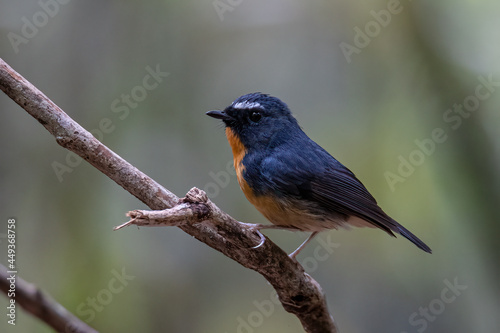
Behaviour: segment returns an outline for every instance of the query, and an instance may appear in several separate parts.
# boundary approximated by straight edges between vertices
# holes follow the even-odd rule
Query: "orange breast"
[[[245,180],[243,176],[243,172],[245,171],[245,167],[242,161],[246,154],[246,149],[236,133],[228,127],[226,130],[226,135],[229,143],[232,149],[234,164],[237,176],[238,182],[247,199],[255,206],[260,210],[259,207],[261,204],[260,200],[255,196],[253,191]]]
[[[245,166],[242,162],[246,154],[246,149],[236,133],[230,128],[226,128],[226,135],[229,143],[232,149],[235,170],[236,170],[237,177],[240,187],[247,199],[251,203],[269,220],[275,224],[284,224],[278,217],[283,215],[285,208],[281,203],[268,196],[256,196],[242,175],[245,170]]]
[[[241,141],[238,136],[231,128],[227,127],[226,132],[227,139],[231,147],[233,155],[234,166],[237,174],[237,178],[241,188],[245,192],[242,185],[242,182],[246,183],[243,178],[243,172],[245,169],[244,164],[243,166],[242,161],[246,153],[246,149]]]

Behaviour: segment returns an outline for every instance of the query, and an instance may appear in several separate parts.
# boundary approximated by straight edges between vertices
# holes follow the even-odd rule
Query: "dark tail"
[[[413,243],[419,248],[424,251],[428,253],[432,253],[432,251],[429,246],[428,246],[422,241],[408,230],[398,223],[396,221],[395,226],[396,224],[396,229],[392,231],[400,234],[401,235]]]

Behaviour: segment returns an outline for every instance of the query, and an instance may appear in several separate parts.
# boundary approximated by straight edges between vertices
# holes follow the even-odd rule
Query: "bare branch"
[[[18,277],[15,277],[15,304],[19,303],[25,310],[37,317],[59,332],[98,333],[92,328],[69,312],[62,306],[40,290],[35,286]],[[6,294],[10,291],[10,283],[9,279],[12,277],[8,272],[7,268],[0,264],[0,290]]]
[[[172,208],[163,210],[146,211],[142,210],[136,210],[128,212],[126,215],[132,218],[131,220],[121,225],[114,228],[113,230],[118,230],[126,226],[132,225],[143,226],[179,226],[196,222],[200,222],[200,220],[191,206],[186,203],[180,203]]]
[[[263,245],[255,248],[260,242],[260,236],[246,226],[233,219],[208,200],[203,191],[191,190],[185,198],[180,199],[120,157],[100,142],[73,120],[42,93],[0,59],[0,89],[42,124],[56,139],[57,143],[79,155],[152,209],[157,210],[170,209],[170,225],[177,225],[185,232],[244,266],[260,273],[274,287],[285,310],[296,315],[307,332],[337,332],[333,319],[330,315],[321,288],[317,282],[307,274],[299,263],[289,258],[285,252],[267,238]],[[138,218],[135,222],[149,224],[146,220]]]

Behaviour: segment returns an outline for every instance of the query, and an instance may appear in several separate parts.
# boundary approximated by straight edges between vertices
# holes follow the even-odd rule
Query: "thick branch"
[[[203,220],[203,223],[181,223],[179,218],[176,222],[182,230],[246,267],[255,270],[265,277],[276,290],[285,310],[296,315],[307,332],[337,332],[328,310],[319,284],[306,273],[300,264],[288,257],[286,253],[268,239],[260,247],[252,248],[260,242],[260,237],[246,226],[236,221],[213,204],[204,199],[202,195],[188,195],[182,201],[177,197],[106,147],[65,113],[42,93],[0,59],[0,89],[42,124],[54,136],[59,144],[82,157],[129,192],[154,210],[176,209],[182,212],[182,204],[189,203],[189,209],[203,206],[210,207],[206,215],[201,211],[197,211],[197,218],[191,221]]]
[[[33,285],[16,276],[15,279],[15,304],[19,303],[25,310],[44,321],[58,332],[98,333],[92,328],[69,312],[62,306],[56,302],[47,295]],[[7,268],[0,264],[0,290],[7,294],[10,288],[10,280],[7,280],[13,276],[8,273]]]

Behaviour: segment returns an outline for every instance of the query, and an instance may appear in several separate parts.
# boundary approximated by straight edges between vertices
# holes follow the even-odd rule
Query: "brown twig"
[[[329,313],[321,288],[317,282],[305,272],[302,266],[288,257],[286,253],[267,238],[263,245],[253,248],[260,243],[260,237],[247,226],[239,223],[208,200],[202,191],[192,189],[183,200],[174,195],[109,149],[72,119],[35,87],[0,59],[0,89],[42,124],[56,139],[57,143],[79,155],[152,209],[157,210],[170,209],[170,225],[176,225],[187,233],[242,265],[258,272],[274,287],[285,310],[297,316],[301,322],[306,332],[337,333],[333,319]],[[145,223],[144,219],[136,219],[136,223]]]
[[[15,299],[15,304],[21,305],[25,310],[44,321],[58,332],[73,333],[73,332],[84,333],[98,333],[92,328],[69,312],[61,305],[52,299],[46,294],[33,285],[14,275],[15,281]],[[13,275],[9,274],[7,268],[0,264],[0,289],[7,294],[10,290],[10,279]]]

